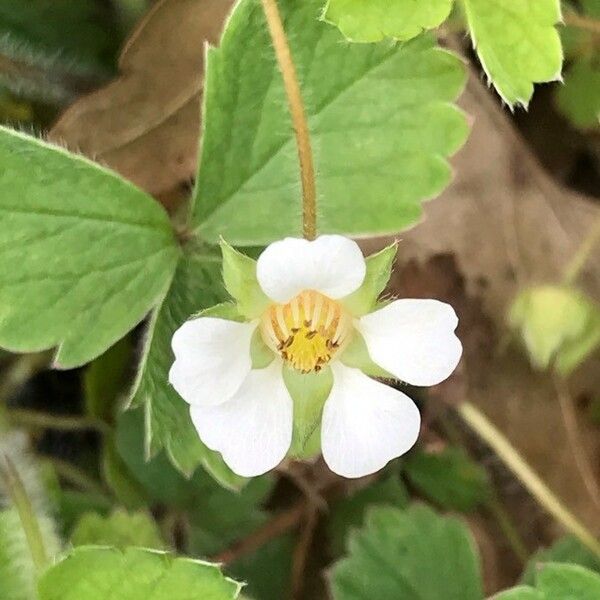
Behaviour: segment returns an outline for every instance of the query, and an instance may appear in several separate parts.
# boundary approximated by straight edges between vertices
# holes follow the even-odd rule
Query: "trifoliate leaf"
[[[355,492],[351,495],[336,502],[332,505],[328,521],[328,531],[332,554],[337,556],[343,553],[348,533],[354,529],[362,526],[368,509],[374,506],[390,506],[398,508],[406,507],[409,499],[407,490],[397,475],[392,475]]]
[[[562,53],[560,37],[555,26],[561,19],[560,0],[507,0],[503,2],[491,2],[487,0],[463,0],[471,37],[483,68],[502,98],[510,105],[520,104],[526,107],[534,91],[533,84],[561,79]]]
[[[512,327],[519,331],[533,364],[542,370],[553,364],[563,375],[567,375],[587,358],[600,344],[600,308],[591,300],[576,290],[564,287],[552,286],[539,286],[521,292],[510,309],[509,320]]]
[[[460,448],[447,448],[443,452],[437,453],[414,452],[409,455],[404,465],[409,480],[422,494],[443,508],[467,512],[471,511],[490,498],[490,484],[485,470],[469,458],[467,454]]]
[[[187,600],[194,598],[205,600],[233,600],[238,597],[241,585],[223,576],[217,565],[187,558],[176,558],[170,554],[136,548],[128,548],[123,551],[113,548],[89,547],[83,546],[72,550],[64,559],[44,573],[39,584],[39,600],[106,600],[109,596],[113,600]]]
[[[422,215],[421,202],[438,194],[452,177],[446,159],[464,143],[468,130],[464,116],[453,104],[465,82],[464,67],[456,56],[435,46],[434,39],[426,34],[406,44],[348,45],[338,30],[319,20],[323,0],[283,0],[278,2],[290,39],[291,51],[296,64],[311,131],[317,179],[319,231],[358,235],[397,232],[415,224]],[[209,50],[204,99],[204,126],[202,156],[195,193],[194,221],[197,233],[208,242],[217,242],[221,236],[233,245],[262,245],[287,235],[301,235],[301,187],[295,140],[282,81],[260,4],[251,0],[241,0],[230,17],[219,48]]]
[[[332,575],[333,596],[335,600],[437,600],[480,600],[483,596],[479,562],[473,541],[467,528],[456,519],[440,516],[425,506],[416,505],[404,510],[385,508],[375,508],[368,513],[365,527],[350,538],[348,546],[349,556],[334,565]]]
[[[575,125],[583,129],[592,128],[597,128],[600,122],[600,66],[587,60],[577,60],[565,73],[564,85],[559,88],[557,95],[557,102],[559,110]]]
[[[201,442],[189,416],[189,407],[168,382],[168,374],[174,360],[171,348],[171,340],[174,333],[190,316],[223,300],[226,294],[222,288],[220,266],[216,263],[208,263],[187,255],[180,263],[168,293],[162,304],[155,312],[149,324],[143,357],[131,400],[134,406],[143,405],[146,413],[146,451],[149,456],[164,448],[169,458],[178,469],[187,475],[191,475],[197,466],[202,464],[223,484],[236,487],[242,481],[230,471],[217,453],[210,450]]]
[[[113,546],[122,550],[129,546],[134,546],[155,549],[165,549],[166,547],[156,523],[148,513],[144,512],[129,513],[123,510],[115,510],[112,514],[106,517],[97,513],[89,513],[82,515],[71,536],[71,542],[74,546],[89,545]]]
[[[378,298],[384,290],[391,276],[393,263],[397,252],[397,244],[395,243],[380,251],[366,258],[366,272],[365,279],[361,287],[349,296],[343,299],[344,306],[351,312],[353,316],[359,317],[370,312],[375,308]]]
[[[553,562],[568,563],[575,564],[600,573],[600,559],[590,550],[585,547],[574,536],[566,536],[556,542],[549,548],[538,551],[530,558],[522,578],[522,583],[534,586],[537,572],[545,563]]]
[[[223,240],[221,240],[221,247],[223,258],[223,281],[228,292],[236,302],[240,313],[251,320],[261,315],[265,310],[270,302],[269,298],[264,294],[257,280],[256,273],[256,261],[249,257],[237,251]]]
[[[444,22],[449,15],[453,4],[453,0],[432,0],[425,2],[417,0],[357,0],[329,0],[324,15],[325,19],[338,27],[345,37],[354,42],[376,42],[388,37],[400,40],[408,40],[420,34],[423,30],[432,29]]]
[[[167,291],[180,251],[166,212],[150,196],[96,164],[20,133],[0,128],[0,227],[4,234],[0,251],[0,345],[17,352],[36,351],[59,346],[56,361],[64,368],[82,365],[99,355],[139,322]]]

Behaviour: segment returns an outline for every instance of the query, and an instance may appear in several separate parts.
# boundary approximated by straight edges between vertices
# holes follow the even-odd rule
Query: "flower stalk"
[[[464,402],[457,409],[458,413],[468,426],[480,436],[496,453],[504,463],[541,505],[584,545],[600,558],[600,542],[564,505],[553,493],[538,475],[531,468],[517,451],[498,429],[473,405],[468,402]]]
[[[2,473],[8,494],[19,516],[35,568],[39,571],[43,570],[48,564],[48,558],[44,542],[39,523],[30,499],[21,479],[18,474],[12,462],[7,456],[2,456]]]
[[[303,101],[296,71],[276,0],[261,0],[277,60],[283,79],[296,138],[302,187],[303,201],[303,236],[310,241],[316,238],[316,192],[314,166],[308,125]]]

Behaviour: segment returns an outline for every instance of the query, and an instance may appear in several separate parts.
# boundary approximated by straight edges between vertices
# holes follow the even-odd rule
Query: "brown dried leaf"
[[[591,527],[599,527],[594,506],[587,494],[570,452],[555,391],[549,376],[532,371],[518,343],[507,344],[506,312],[518,288],[532,283],[560,281],[566,265],[584,238],[594,220],[600,218],[600,209],[591,201],[558,186],[540,167],[482,83],[473,76],[463,97],[463,108],[475,118],[470,140],[455,159],[456,179],[440,199],[426,204],[426,220],[421,225],[402,235],[395,278],[391,291],[400,295],[439,297],[454,303],[461,320],[459,334],[465,347],[462,369],[444,384],[433,390],[435,396],[456,403],[463,397],[478,405],[509,438],[557,494]],[[600,371],[597,363],[591,362],[577,373],[572,385],[574,396],[600,390]],[[593,465],[600,465],[600,439],[591,424],[581,418],[582,437]],[[588,293],[600,299],[599,253],[590,258],[583,280]],[[380,247],[390,240],[372,243],[370,250]]]
[[[200,104],[206,43],[216,44],[232,2],[228,0],[161,0],[148,14],[139,25],[125,46],[120,59],[120,76],[108,85],[74,103],[61,117],[49,134],[50,139],[107,165],[152,194],[163,194],[192,177],[195,171],[200,123]]]

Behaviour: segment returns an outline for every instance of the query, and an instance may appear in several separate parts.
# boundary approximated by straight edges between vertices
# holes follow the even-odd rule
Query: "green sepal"
[[[257,280],[256,273],[256,261],[234,249],[222,238],[220,242],[223,260],[223,281],[228,292],[237,303],[240,314],[249,319],[257,318],[264,312],[270,303],[269,299],[262,290]]]
[[[329,366],[318,373],[311,372],[306,374],[285,365],[283,369],[283,376],[285,384],[293,400],[294,406],[294,421],[292,442],[289,453],[291,457],[306,459],[316,456],[320,450],[320,427],[323,408],[333,385],[333,375]]]
[[[355,330],[352,335],[352,339],[340,354],[339,359],[345,366],[359,369],[364,372],[368,376],[395,380],[397,378],[376,364],[370,357],[366,343],[363,337],[359,332]]]
[[[380,251],[366,258],[366,273],[364,281],[360,288],[344,299],[343,303],[346,308],[353,316],[358,317],[372,312],[375,307],[380,294],[383,292],[391,276],[393,264],[397,253],[397,242],[394,243]]]
[[[246,321],[243,315],[239,313],[238,307],[234,302],[224,302],[202,310],[191,318],[211,317],[238,322],[242,322]]]
[[[509,324],[520,333],[532,363],[541,370],[554,366],[562,375],[568,375],[588,357],[600,344],[600,307],[585,295],[571,288],[556,286],[539,286],[522,291],[514,301],[509,313]]]

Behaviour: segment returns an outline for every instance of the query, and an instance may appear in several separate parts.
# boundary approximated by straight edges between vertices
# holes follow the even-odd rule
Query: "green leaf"
[[[570,288],[554,286],[540,286],[525,290],[518,295],[510,309],[509,318],[511,326],[520,332],[532,363],[540,369],[545,369],[554,364],[560,373],[567,376],[588,357],[600,344],[600,309],[597,304],[578,291]]]
[[[404,464],[407,475],[410,481],[420,493],[443,508],[468,512],[473,510],[479,505],[487,501],[490,497],[491,490],[487,474],[483,468],[469,458],[465,451],[459,448],[448,448],[439,453],[414,452],[410,454]]]
[[[117,424],[116,438],[119,455],[127,466],[128,471],[143,489],[151,504],[157,503],[187,511],[190,521],[190,545],[194,555],[210,555],[219,551],[240,537],[248,533],[263,523],[263,514],[259,507],[271,492],[273,481],[269,476],[257,477],[249,480],[243,489],[238,492],[223,488],[206,471],[199,469],[188,479],[175,469],[162,453],[146,462],[143,452],[144,426],[141,410],[131,410],[121,415]]]
[[[446,159],[462,145],[469,131],[463,114],[452,104],[465,84],[464,66],[456,56],[435,46],[433,37],[425,35],[405,44],[348,45],[338,30],[319,20],[323,0],[283,0],[278,3],[290,37],[291,50],[298,71],[310,127],[317,177],[318,207],[318,229],[323,232],[363,236],[395,232],[413,225],[422,217],[421,202],[440,193],[452,178]],[[202,154],[195,194],[194,221],[198,235],[209,242],[217,242],[221,236],[234,245],[262,245],[289,235],[301,236],[300,178],[294,135],[281,78],[260,4],[251,0],[241,0],[230,17],[219,48],[209,48],[205,85]]]
[[[497,600],[597,600],[600,596],[600,574],[575,564],[549,562],[537,568],[534,573],[535,579],[535,588],[528,586],[518,586],[493,597]]]
[[[228,572],[238,580],[247,582],[244,592],[253,600],[281,600],[287,597],[291,578],[292,558],[295,545],[295,537],[289,534],[270,541],[255,552],[241,557],[228,568]]]
[[[243,480],[234,475],[222,460],[219,454],[209,450],[201,441],[189,417],[189,407],[168,382],[168,374],[174,358],[171,348],[171,340],[174,333],[190,316],[223,300],[225,296],[221,281],[220,264],[204,262],[193,256],[185,256],[178,266],[169,291],[161,306],[156,310],[149,324],[143,356],[131,401],[133,406],[143,405],[146,415],[146,432],[145,447],[147,456],[151,456],[163,448],[174,465],[183,473],[189,477],[200,463],[225,486],[238,488]]]
[[[325,9],[324,18],[331,23],[336,25],[348,40],[355,42],[377,42],[387,37],[403,40],[408,40],[418,35],[424,30],[436,28],[449,16],[454,0],[429,0],[425,2],[410,0],[350,0],[329,0]]]
[[[334,565],[332,575],[333,598],[337,600],[438,600],[480,600],[483,596],[479,562],[473,541],[466,527],[456,519],[440,516],[425,506],[415,505],[404,511],[390,508],[375,508],[368,513],[365,527],[350,538],[348,546],[349,556]]]
[[[241,585],[224,577],[216,565],[187,558],[176,558],[169,554],[129,547],[123,551],[114,548],[80,547],[71,551],[66,558],[48,570],[42,577],[39,584],[39,600],[104,600],[109,597],[113,600],[187,600],[194,598],[205,600],[233,600],[238,596]]]
[[[598,600],[600,596],[600,575],[578,565],[554,563],[548,563],[537,573],[537,588],[544,594],[547,600],[567,600],[571,599],[582,600]]]
[[[256,261],[248,256],[237,251],[222,239],[220,244],[223,258],[223,281],[228,292],[236,302],[240,313],[250,320],[258,317],[265,311],[271,301],[263,292],[258,282],[256,274]]]
[[[72,534],[71,541],[74,546],[90,545],[113,546],[123,550],[128,546],[135,546],[156,549],[165,549],[166,547],[156,523],[148,513],[144,512],[129,513],[121,509],[117,509],[110,516],[104,516],[97,513],[86,513],[79,520]]]
[[[343,299],[344,306],[356,317],[362,316],[372,311],[375,307],[379,297],[387,285],[391,276],[393,264],[397,253],[397,242],[366,258],[366,274],[365,279],[361,287],[349,296]]]
[[[518,586],[516,587],[493,596],[493,600],[545,600],[544,595],[540,592],[529,586]]]
[[[362,526],[368,509],[373,506],[390,506],[404,509],[408,504],[408,493],[404,485],[396,475],[391,475],[364,488],[357,491],[351,495],[334,503],[331,509],[328,524],[328,531],[332,553],[337,556],[343,552],[348,534],[351,530]]]
[[[600,573],[600,560],[597,556],[584,546],[573,536],[565,536],[556,542],[549,548],[537,551],[529,560],[522,578],[522,583],[530,585],[534,585],[537,572],[544,564],[550,562],[573,563]]]
[[[289,455],[295,458],[309,459],[317,455],[320,451],[320,428],[323,408],[333,385],[333,375],[329,366],[325,367],[321,372],[302,373],[286,365],[283,369],[283,378],[294,404],[294,419],[292,441]]]
[[[132,357],[133,346],[130,337],[126,336],[119,341],[91,363],[85,371],[83,379],[86,412],[91,416],[109,422],[114,418],[118,399],[124,388]]]
[[[110,19],[111,13],[93,0],[30,0],[23,2],[16,0],[8,0],[0,4],[0,36],[6,36],[17,44],[24,44],[49,54],[75,58],[79,61],[94,65],[112,66],[120,41],[114,32],[114,27]]]
[[[574,125],[583,129],[597,128],[600,122],[600,66],[587,60],[578,60],[568,68],[565,74],[564,85],[559,88],[557,95],[557,103],[560,110]]]
[[[0,254],[0,345],[17,352],[39,351],[59,345],[56,362],[64,368],[79,366],[98,356],[138,323],[166,292],[180,253],[166,211],[152,198],[111,172],[85,159],[17,132],[0,127],[0,227],[4,233]]]
[[[510,105],[520,104],[526,107],[534,91],[533,83],[560,80],[563,55],[560,38],[555,26],[561,19],[560,0],[513,0],[509,2],[491,2],[487,0],[463,0],[471,37],[484,70],[503,100]]]

